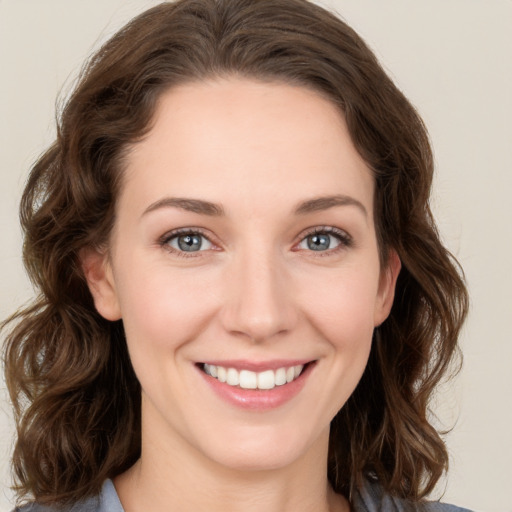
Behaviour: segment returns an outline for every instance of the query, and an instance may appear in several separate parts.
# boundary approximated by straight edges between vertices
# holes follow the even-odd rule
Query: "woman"
[[[6,378],[17,414],[18,438],[13,458],[20,496],[34,496],[30,511],[66,505],[67,509],[104,511],[233,509],[304,510],[456,510],[424,500],[448,465],[446,447],[426,417],[429,397],[457,352],[457,337],[467,309],[467,294],[456,263],[441,244],[428,206],[433,164],[427,135],[421,119],[380,67],[372,53],[351,29],[326,11],[303,0],[183,0],[149,9],[114,36],[91,60],[60,118],[57,140],[34,166],[21,203],[26,267],[42,294],[32,306],[14,316],[5,351]]]

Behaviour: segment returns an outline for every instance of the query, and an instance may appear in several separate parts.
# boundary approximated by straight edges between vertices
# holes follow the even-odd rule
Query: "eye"
[[[211,249],[214,245],[202,233],[191,231],[181,232],[175,234],[171,234],[167,236],[162,240],[162,244],[177,252],[187,252],[187,253],[203,251]]]
[[[297,246],[299,250],[308,250],[318,252],[325,252],[350,246],[352,242],[351,238],[347,233],[332,227],[326,228],[317,228],[302,239]]]

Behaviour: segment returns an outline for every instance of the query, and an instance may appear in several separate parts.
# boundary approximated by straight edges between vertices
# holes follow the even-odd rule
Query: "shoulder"
[[[43,505],[33,502],[21,507],[16,508],[11,512],[124,512],[113,484],[111,480],[106,480],[100,494],[78,502],[73,505],[68,507],[48,506]]]
[[[13,512],[100,512],[98,497],[94,497],[75,503],[74,505],[61,507],[57,506],[43,505],[36,502],[32,502],[21,507],[14,508]]]
[[[414,502],[398,498],[385,493],[381,486],[375,482],[366,481],[364,487],[358,490],[353,500],[353,512],[470,512],[469,510],[452,505],[443,503],[436,501]]]

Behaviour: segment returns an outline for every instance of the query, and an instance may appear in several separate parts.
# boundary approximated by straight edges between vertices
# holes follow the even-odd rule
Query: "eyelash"
[[[337,239],[339,243],[337,247],[323,251],[315,251],[311,250],[307,252],[315,253],[314,256],[317,257],[329,256],[354,246],[353,239],[346,231],[330,226],[319,226],[314,228],[313,228],[300,235],[300,239],[299,243],[301,243],[311,236],[323,234],[324,235],[330,235]]]
[[[160,238],[158,244],[168,251],[177,256],[187,258],[200,256],[200,253],[205,251],[193,251],[189,252],[177,250],[169,245],[170,241],[175,238],[182,236],[191,235],[189,236],[199,235],[205,239],[212,244],[214,244],[202,229],[198,228],[181,228],[167,233]]]
[[[315,251],[311,250],[307,251],[313,253],[317,252],[316,257],[328,256],[353,246],[353,238],[346,232],[340,229],[330,226],[319,226],[308,230],[300,235],[300,239],[298,243],[294,244],[294,247],[306,240],[309,236],[324,234],[330,235],[336,238],[339,243],[337,247],[323,251]],[[158,242],[160,246],[179,257],[187,258],[200,256],[202,251],[192,251],[188,252],[175,249],[169,245],[170,241],[179,236],[191,235],[190,236],[198,235],[204,238],[210,243],[215,245],[202,229],[198,228],[181,228],[167,233],[160,238]],[[296,252],[302,249],[295,249]]]

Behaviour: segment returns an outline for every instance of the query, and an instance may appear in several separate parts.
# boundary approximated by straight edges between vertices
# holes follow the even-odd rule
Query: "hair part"
[[[427,417],[429,399],[457,352],[457,339],[469,302],[459,266],[440,241],[429,206],[433,159],[427,132],[418,114],[381,68],[372,52],[352,29],[329,12],[304,0],[182,0],[148,9],[118,32],[91,58],[59,118],[56,141],[33,167],[19,208],[24,235],[24,261],[29,276],[40,292],[34,302],[8,319],[2,327],[10,326],[4,354],[6,380],[15,411],[18,437],[12,459],[19,496],[32,495],[39,503],[70,503],[98,493],[104,480],[118,475],[132,465],[140,455],[140,387],[129,360],[121,321],[110,323],[97,314],[80,265],[80,250],[106,245],[115,219],[115,203],[122,181],[123,162],[127,149],[148,132],[161,93],[179,84],[235,75],[257,80],[283,82],[308,87],[330,99],[343,113],[354,145],[375,176],[375,223],[383,264],[391,247],[403,262],[391,315],[376,331],[367,369],[353,394],[331,423],[328,476],[334,490],[348,496],[367,478],[376,478],[390,494],[417,500],[430,492],[449,463],[446,447]]]

